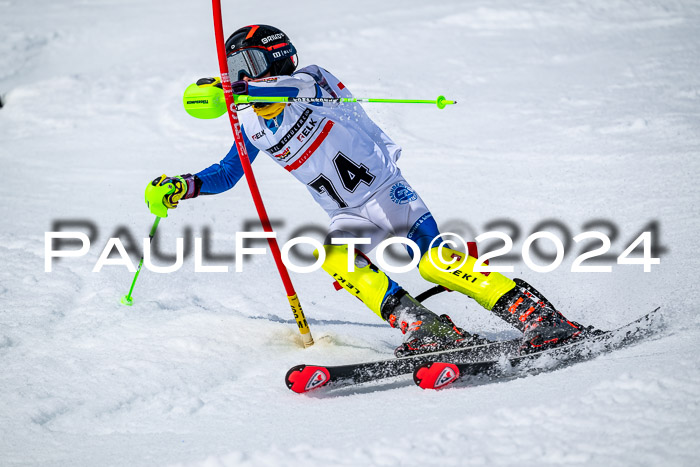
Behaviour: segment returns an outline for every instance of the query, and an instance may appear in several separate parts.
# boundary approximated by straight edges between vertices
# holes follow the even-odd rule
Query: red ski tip
[[[330,377],[328,370],[324,367],[315,366],[297,365],[289,370],[285,378],[286,383],[289,389],[297,393],[304,393],[322,387],[329,381]]]
[[[414,373],[413,379],[417,385],[424,389],[440,389],[447,386],[459,378],[460,373],[456,364],[436,362],[427,364],[419,367]]]

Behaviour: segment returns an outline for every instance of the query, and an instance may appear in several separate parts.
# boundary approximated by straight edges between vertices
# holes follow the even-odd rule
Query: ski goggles
[[[241,80],[245,77],[252,79],[257,79],[262,77],[270,71],[273,62],[290,57],[294,60],[296,51],[293,45],[289,43],[282,43],[267,48],[261,47],[250,47],[237,50],[228,55],[227,59],[230,81],[237,81]]]

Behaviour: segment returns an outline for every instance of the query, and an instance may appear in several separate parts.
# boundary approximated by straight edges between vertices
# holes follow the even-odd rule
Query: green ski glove
[[[145,192],[145,201],[151,212],[158,217],[167,217],[167,213],[168,209],[175,209],[181,199],[188,199],[198,196],[201,186],[201,182],[197,177],[190,174],[186,174],[174,177],[168,177],[164,174],[155,179],[147,185]]]

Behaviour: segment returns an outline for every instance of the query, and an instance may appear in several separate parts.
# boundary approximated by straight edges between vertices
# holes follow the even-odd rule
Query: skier
[[[521,352],[525,353],[558,345],[586,334],[592,330],[568,320],[528,283],[520,279],[512,280],[497,272],[485,273],[474,272],[477,250],[464,252],[438,246],[433,240],[440,236],[436,222],[420,196],[402,176],[396,164],[402,150],[366,114],[359,104],[339,104],[273,103],[253,105],[238,112],[246,146],[251,162],[262,151],[304,184],[330,217],[329,232],[324,244],[326,258],[321,267],[341,286],[358,298],[376,314],[405,335],[404,343],[395,350],[398,356],[483,343],[485,339],[456,327],[447,315],[438,316],[417,301],[369,260],[366,255],[388,235],[405,237],[415,242],[420,250],[419,272],[426,280],[464,294],[523,332]],[[296,50],[285,33],[268,25],[251,25],[236,30],[225,43],[230,78],[236,94],[255,96],[318,97],[353,97],[345,85],[329,72],[315,64],[297,70]],[[223,160],[197,173],[170,177],[162,175],[146,186],[146,197],[152,209],[175,209],[180,200],[194,198],[201,194],[216,194],[231,189],[244,175],[235,143]],[[332,244],[332,238],[370,238],[371,243],[358,245],[349,251],[347,244]],[[153,201],[157,186],[173,183],[175,191]],[[354,258],[354,271],[348,272],[348,254]]]

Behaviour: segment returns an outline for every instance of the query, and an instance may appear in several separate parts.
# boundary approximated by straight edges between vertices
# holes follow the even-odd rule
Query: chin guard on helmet
[[[195,83],[188,86],[183,95],[183,105],[187,113],[195,118],[206,119],[211,119],[219,117],[226,113],[227,107],[221,82],[219,77],[213,77],[211,78],[201,78]]]

